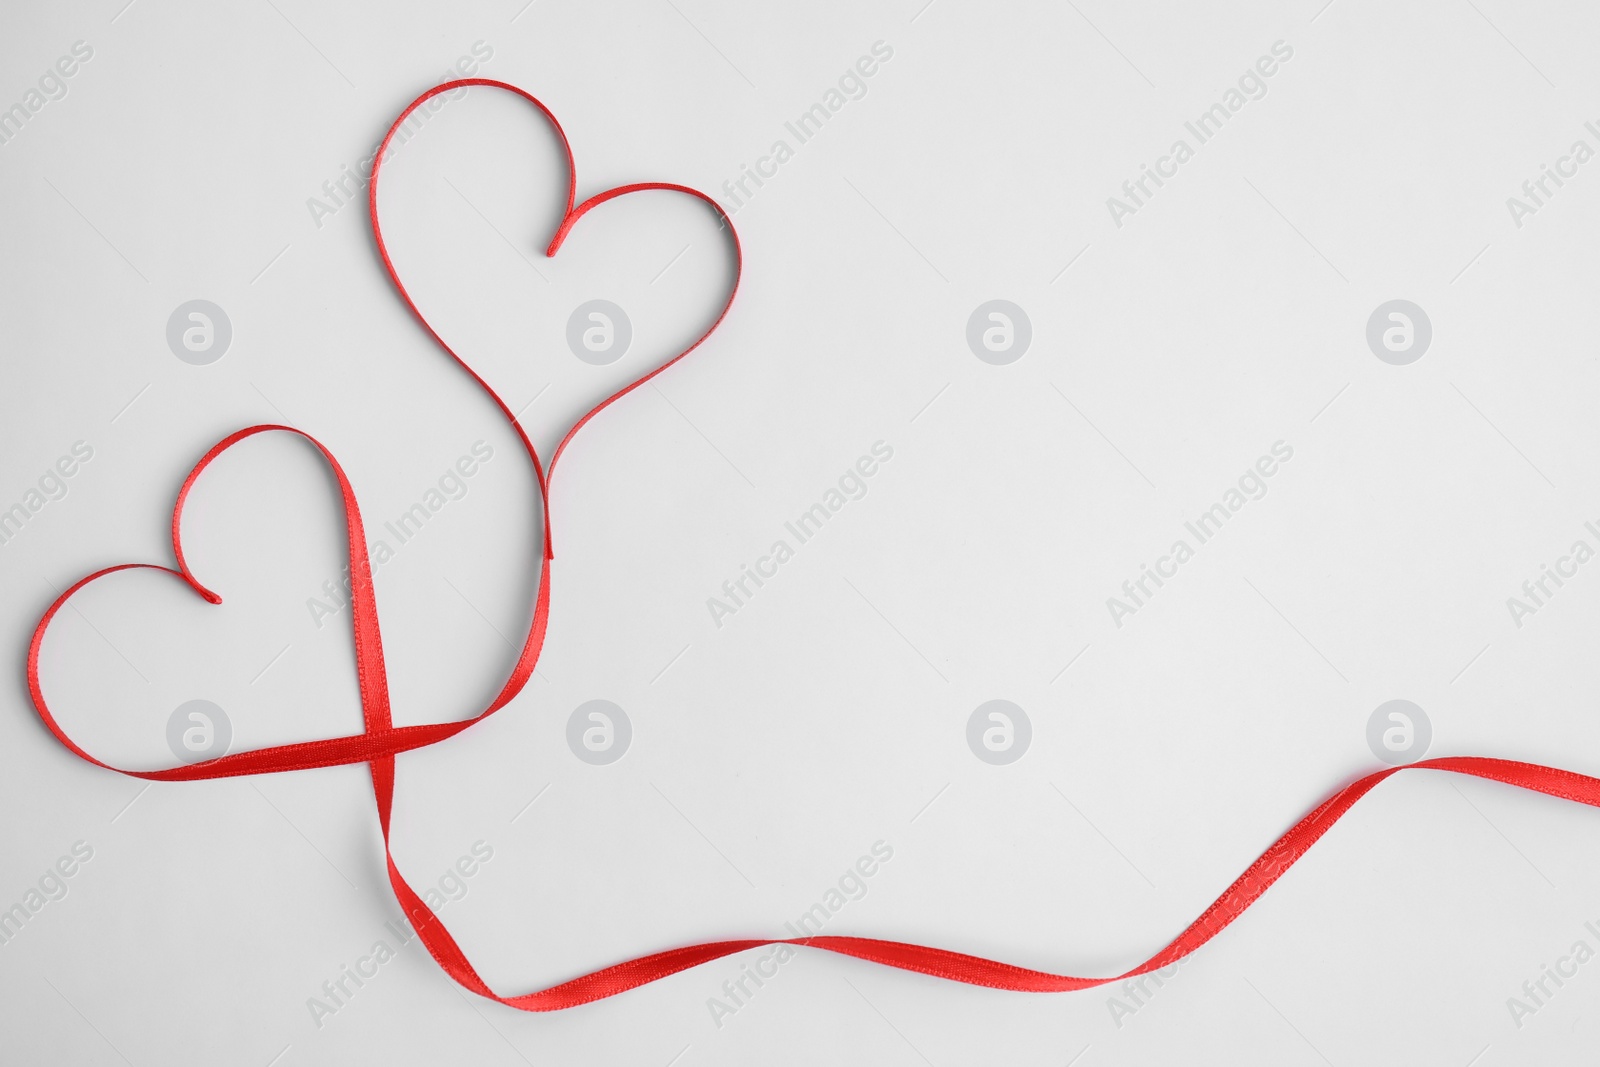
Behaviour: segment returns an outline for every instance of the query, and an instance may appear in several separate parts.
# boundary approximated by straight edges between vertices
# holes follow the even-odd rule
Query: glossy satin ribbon
[[[212,447],[192,469],[178,493],[171,523],[176,568],[141,562],[108,567],[80,579],[51,604],[36,626],[28,651],[27,679],[35,709],[50,732],[79,758],[119,773],[155,781],[183,781],[298,770],[366,762],[372,777],[391,888],[429,953],[453,979],[476,994],[525,1011],[555,1011],[607,997],[727,955],[767,945],[803,945],[959,982],[1015,991],[1064,992],[1115,982],[1166,967],[1195,951],[1237,918],[1363,796],[1389,776],[1405,769],[1429,769],[1473,775],[1600,808],[1600,779],[1538,765],[1480,757],[1442,757],[1370,774],[1337,791],[1269,847],[1200,917],[1154,956],[1123,974],[1100,978],[1058,975],[937,948],[861,937],[821,936],[798,939],[741,939],[679,947],[616,964],[539,991],[502,997],[484,983],[444,925],[400,874],[389,848],[397,753],[441,742],[499,710],[517,696],[532,675],[548,627],[553,546],[548,485],[559,458],[576,433],[607,406],[659,374],[703,343],[724,319],[736,293],[743,258],[732,223],[713,198],[692,188],[668,183],[640,183],[609,189],[575,206],[575,163],[564,132],[552,113],[529,93],[503,82],[473,78],[440,84],[412,101],[389,128],[374,162],[368,194],[373,237],[385,268],[400,297],[424,329],[498,406],[527,452],[540,488],[545,533],[531,622],[516,663],[498,694],[482,712],[463,721],[404,727],[392,724],[381,636],[364,531],[355,492],[335,457],[311,436],[289,426],[258,425],[235,432]],[[389,253],[379,221],[378,198],[380,169],[397,130],[417,109],[439,94],[480,85],[517,94],[548,120],[562,144],[568,167],[567,209],[545,254],[553,257],[581,218],[607,201],[639,191],[668,191],[697,198],[716,212],[732,237],[736,258],[735,280],[716,321],[686,349],[602,401],[575,423],[557,446],[547,471],[510,408],[428,323],[404,286]],[[198,580],[185,561],[181,527],[185,502],[201,474],[220,454],[248,438],[267,432],[287,432],[307,438],[325,458],[337,481],[345,510],[354,642],[364,729],[359,734],[235,753],[187,766],[151,771],[114,768],[89,754],[64,732],[47,706],[40,678],[40,653],[50,623],[69,599],[87,584],[119,571],[143,567],[173,575],[210,604],[222,599]]]

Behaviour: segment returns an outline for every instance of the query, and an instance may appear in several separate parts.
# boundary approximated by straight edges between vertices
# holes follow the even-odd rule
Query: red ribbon
[[[442,83],[407,105],[385,136],[372,170],[369,197],[371,227],[384,267],[402,299],[426,331],[501,409],[531,460],[540,489],[545,532],[540,575],[531,623],[516,663],[497,696],[481,713],[462,721],[405,727],[392,724],[380,629],[362,521],[354,491],[335,457],[309,434],[285,425],[258,425],[235,432],[213,446],[192,469],[178,493],[171,523],[176,568],[138,562],[105,568],[80,579],[55,600],[39,620],[28,651],[27,679],[34,706],[49,731],[79,758],[119,773],[155,781],[184,781],[297,770],[366,762],[372,777],[391,887],[426,949],[455,982],[482,996],[524,1011],[560,1010],[614,995],[723,956],[768,945],[803,945],[968,984],[1026,992],[1063,992],[1116,982],[1172,965],[1203,945],[1236,919],[1362,797],[1389,776],[1405,769],[1431,769],[1473,775],[1600,808],[1600,779],[1545,766],[1481,757],[1446,757],[1378,771],[1340,789],[1276,840],[1198,919],[1152,957],[1123,974],[1099,978],[1058,975],[926,946],[847,936],[722,941],[681,947],[616,964],[540,991],[503,998],[484,983],[444,925],[400,874],[389,848],[396,754],[443,741],[506,706],[530,680],[548,628],[552,548],[548,486],[557,461],[576,433],[606,407],[670,367],[704,342],[724,319],[736,292],[743,258],[732,222],[714,199],[695,189],[670,183],[637,183],[602,192],[574,207],[575,161],[560,123],[542,103],[520,88],[498,81],[473,78]],[[430,326],[400,279],[383,238],[377,204],[381,165],[397,129],[417,108],[436,95],[474,85],[510,91],[530,103],[553,125],[569,164],[567,209],[545,254],[553,257],[582,216],[605,202],[637,191],[664,190],[696,197],[715,210],[733,238],[736,260],[735,281],[715,322],[686,349],[597,404],[568,430],[545,469],[524,429],[502,399]],[[148,771],[112,767],[86,752],[63,731],[48,708],[39,677],[39,659],[46,632],[57,613],[83,586],[119,571],[144,567],[176,576],[210,604],[222,599],[196,579],[184,556],[180,529],[185,502],[203,471],[222,453],[250,436],[277,431],[297,434],[312,443],[327,461],[340,487],[347,531],[354,643],[364,727],[360,734],[246,751],[176,768]]]

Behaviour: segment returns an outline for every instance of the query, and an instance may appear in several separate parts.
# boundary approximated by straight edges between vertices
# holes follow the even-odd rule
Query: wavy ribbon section
[[[1189,927],[1147,960],[1123,974],[1100,978],[1059,975],[932,947],[860,937],[820,936],[798,939],[742,939],[686,946],[625,961],[539,991],[508,997],[495,992],[482,980],[450,933],[398,870],[389,847],[397,754],[446,740],[509,704],[530,680],[548,629],[552,546],[548,484],[558,459],[577,432],[606,407],[676,363],[702,344],[725,318],[737,291],[743,256],[731,221],[712,198],[692,188],[668,183],[639,183],[607,190],[574,207],[575,161],[561,124],[542,103],[518,87],[488,79],[463,79],[442,84],[417,97],[397,118],[383,140],[370,178],[369,207],[376,248],[402,302],[444,352],[488,395],[512,426],[531,462],[539,486],[545,533],[538,586],[529,627],[514,667],[494,700],[474,717],[454,722],[397,728],[392,722],[380,627],[363,526],[354,489],[334,456],[310,435],[286,425],[258,425],[235,432],[213,446],[192,469],[177,495],[171,527],[176,568],[132,562],[95,571],[72,585],[43,614],[30,641],[26,671],[31,698],[42,721],[57,740],[82,759],[111,771],[155,781],[185,781],[367,763],[371,773],[391,888],[429,953],[457,983],[478,995],[524,1011],[555,1011],[606,998],[728,955],[769,945],[806,946],[963,983],[1022,992],[1063,992],[1112,983],[1169,966],[1200,948],[1240,916],[1362,797],[1391,775],[1410,768],[1448,771],[1493,780],[1600,808],[1600,779],[1539,765],[1481,757],[1446,757],[1379,771],[1341,788],[1279,838]],[[687,348],[599,403],[570,428],[554,452],[548,471],[510,408],[428,323],[399,276],[383,237],[378,212],[379,178],[384,157],[400,125],[433,96],[475,85],[511,92],[530,103],[551,124],[563,147],[568,165],[567,209],[545,255],[554,256],[579,220],[591,209],[635,191],[667,191],[698,198],[714,210],[732,238],[736,257],[735,281],[715,322]],[[180,536],[184,504],[203,471],[224,452],[252,436],[282,431],[303,437],[319,451],[335,475],[343,502],[351,582],[353,636],[364,728],[359,734],[246,751],[191,765],[151,771],[112,767],[87,752],[65,733],[47,706],[40,678],[40,653],[51,622],[69,599],[89,583],[128,569],[152,569],[175,576],[211,605],[222,598],[202,584],[187,565]]]

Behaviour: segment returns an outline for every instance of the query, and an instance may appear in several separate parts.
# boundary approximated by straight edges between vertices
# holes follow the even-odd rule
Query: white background
[[[1431,755],[1480,753],[1600,771],[1593,646],[1600,566],[1591,564],[1518,628],[1505,603],[1600,518],[1594,345],[1600,162],[1591,162],[1518,228],[1505,202],[1600,120],[1599,14],[1582,4],[1471,2],[812,4],[783,10],[711,0],[320,5],[301,1],[8,4],[0,28],[0,108],[16,103],[77,40],[94,55],[0,151],[1,507],[16,503],[77,440],[95,454],[0,552],[0,641],[12,666],[0,700],[0,908],[12,906],[79,840],[94,856],[0,953],[0,1021],[8,1064],[576,1063],[1481,1064],[1579,1062],[1595,1042],[1600,963],[1587,964],[1519,1027],[1506,1003],[1600,921],[1600,813],[1479,781],[1413,772],[1381,785],[1260,902],[1133,1014],[1116,1017],[1109,988],[1049,997],[987,991],[807,951],[718,1026],[708,1005],[742,964],[733,957],[573,1012],[531,1017],[461,993],[414,941],[320,1026],[307,1003],[397,921],[364,767],[152,787],[76,760],[35,719],[22,676],[28,634],[59,588],[111,562],[170,562],[170,500],[192,462],[233,428],[285,420],[320,437],[348,469],[374,537],[480,439],[495,457],[376,577],[397,721],[416,724],[472,714],[496,692],[527,619],[539,533],[534,481],[505,421],[407,316],[377,264],[362,202],[316,222],[306,200],[367,155],[400,107],[483,41],[483,75],[523,85],[557,112],[577,152],[579,198],[622,182],[667,179],[720,193],[879,40],[894,57],[736,213],[746,272],[732,315],[702,350],[586,427],[556,475],[554,614],[539,674],[511,707],[454,740],[400,759],[395,856],[420,889],[482,840],[494,853],[441,916],[494,989],[520,994],[632,956],[704,939],[778,935],[880,839],[894,855],[826,930],[916,941],[1070,974],[1117,974],[1175,936],[1274,838],[1336,787],[1379,766],[1365,736],[1375,706],[1405,697],[1432,719]],[[523,416],[545,455],[578,413],[691,338],[723,300],[732,256],[709,211],[668,193],[634,197],[589,216],[556,260],[541,257],[564,196],[549,128],[511,97],[477,89],[444,108],[386,167],[384,206],[396,257],[428,315]],[[64,726],[93,753],[122,766],[168,767],[167,717],[195,697],[226,709],[237,750],[359,730],[347,612],[317,628],[307,605],[345,551],[332,482],[308,449],[283,436],[230,452],[195,492],[185,524],[191,563],[227,603],[209,608],[157,574],[108,579],[73,602],[46,644],[44,679]],[[880,439],[895,450],[869,486],[734,616],[714,625],[705,603]],[[1114,625],[1105,603],[1280,440],[1294,458],[1138,615]],[[1294,56],[1147,204],[1117,227],[1105,203],[1280,40]],[[567,314],[596,296],[627,308],[636,337],[621,362],[597,369],[567,351]],[[567,715],[597,697],[625,708],[635,737],[619,763],[593,768],[567,750]],[[987,766],[966,747],[967,716],[996,696],[1027,710],[1033,745],[1014,765]],[[1397,297],[1425,308],[1435,336],[1420,362],[1391,367],[1366,346],[1368,315]],[[226,309],[234,339],[220,362],[192,367],[167,348],[167,316],[196,297]],[[1034,340],[1013,365],[981,363],[964,340],[972,309],[998,297],[1027,310]]]

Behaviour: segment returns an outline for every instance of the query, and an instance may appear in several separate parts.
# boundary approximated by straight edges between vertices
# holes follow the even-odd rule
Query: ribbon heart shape
[[[32,702],[46,728],[75,755],[100,767],[152,781],[182,781],[298,770],[365,762],[371,772],[391,887],[428,952],[458,984],[479,995],[525,1012],[558,1010],[605,998],[733,953],[770,945],[811,947],[959,982],[1013,991],[1062,992],[1117,982],[1171,966],[1209,941],[1240,916],[1361,798],[1389,776],[1409,768],[1448,771],[1493,780],[1600,808],[1600,779],[1545,766],[1481,757],[1446,757],[1374,772],[1341,788],[1282,835],[1203,914],[1161,950],[1123,974],[1107,977],[1078,977],[1054,974],[927,946],[849,936],[730,940],[679,947],[616,964],[539,991],[505,998],[485,984],[447,929],[400,873],[389,850],[396,754],[446,740],[508,704],[530,680],[548,628],[553,545],[548,488],[556,463],[577,432],[606,407],[671,367],[705,342],[725,318],[737,292],[743,257],[734,226],[713,198],[688,186],[659,182],[623,185],[575,203],[576,165],[564,131],[548,107],[519,87],[486,78],[448,81],[420,95],[401,112],[381,142],[369,185],[369,212],[376,247],[395,290],[428,335],[488,395],[509,422],[530,459],[540,491],[545,531],[532,619],[517,661],[498,694],[481,713],[461,721],[404,727],[392,724],[377,607],[359,507],[351,484],[333,454],[303,430],[275,424],[251,426],[229,435],[206,452],[182,483],[173,511],[172,536],[176,567],[135,562],[104,568],[77,581],[54,601],[39,620],[29,645],[26,672]],[[553,257],[585,214],[613,199],[640,191],[669,191],[697,198],[716,212],[734,240],[735,281],[716,320],[686,348],[595,405],[566,432],[545,467],[518,419],[493,389],[428,323],[400,278],[384,240],[378,212],[379,173],[397,130],[417,109],[439,94],[479,85],[512,93],[531,104],[556,131],[569,165],[566,210],[545,252]],[[281,431],[306,438],[320,453],[336,478],[344,508],[351,581],[352,625],[364,729],[357,734],[229,754],[200,763],[162,770],[132,770],[110,766],[88,753],[64,732],[47,706],[40,677],[40,655],[52,619],[81,588],[113,573],[144,567],[175,576],[211,605],[222,601],[195,576],[185,560],[181,536],[184,504],[203,471],[223,452],[252,436]]]

